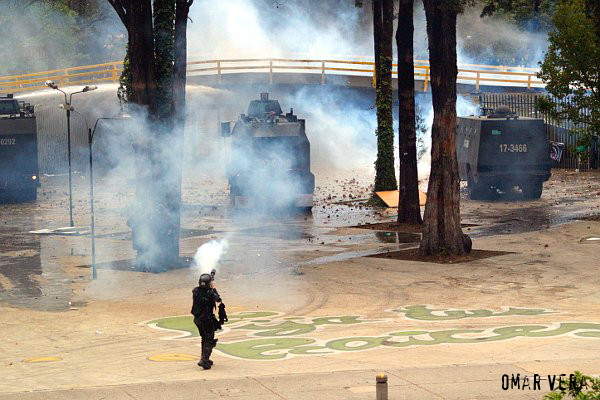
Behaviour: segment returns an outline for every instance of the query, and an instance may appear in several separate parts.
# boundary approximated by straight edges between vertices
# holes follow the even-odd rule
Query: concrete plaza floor
[[[186,219],[184,227],[210,233],[182,238],[182,254],[193,255],[197,247],[211,240],[228,239],[229,247],[221,261],[216,283],[229,311],[230,321],[219,335],[219,347],[213,352],[214,368],[205,372],[196,365],[200,351],[199,339],[190,322],[191,291],[198,277],[196,270],[180,269],[160,274],[100,268],[97,280],[90,280],[88,236],[44,236],[36,239],[16,231],[45,227],[55,211],[48,202],[44,218],[32,216],[31,211],[7,207],[1,209],[9,224],[2,228],[4,246],[0,254],[2,295],[0,305],[0,399],[177,399],[181,398],[284,399],[375,399],[375,374],[388,373],[390,399],[539,399],[550,390],[548,376],[573,373],[600,374],[600,242],[584,239],[600,236],[600,222],[588,219],[599,211],[598,187],[590,180],[590,189],[575,202],[557,181],[549,182],[561,188],[548,190],[553,196],[534,203],[494,203],[464,202],[463,220],[474,225],[469,229],[476,249],[502,251],[501,255],[465,263],[439,264],[368,257],[364,256],[416,246],[404,242],[395,236],[352,227],[341,220],[354,211],[343,205],[325,204],[329,218],[316,212],[312,220],[270,221],[266,224],[232,228],[225,218],[205,215]],[[129,239],[108,235],[99,240],[100,262],[132,258]],[[502,389],[503,375],[514,376],[533,378],[536,373],[542,378],[539,390],[529,387]],[[394,213],[355,210],[365,222],[390,221]],[[556,206],[582,212],[568,221],[554,218]],[[540,221],[540,209],[547,209],[549,217]]]

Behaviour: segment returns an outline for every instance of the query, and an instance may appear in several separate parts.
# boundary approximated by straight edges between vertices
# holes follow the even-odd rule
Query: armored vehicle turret
[[[467,181],[471,199],[481,200],[494,198],[499,192],[507,192],[516,187],[520,188],[525,199],[539,199],[542,193],[543,183],[549,179],[554,161],[550,158],[551,146],[547,136],[543,119],[519,117],[507,108],[503,107],[493,111],[488,111],[487,115],[458,118],[456,145],[460,178]]]
[[[32,201],[37,200],[38,172],[37,129],[33,106],[14,99],[12,95],[0,96],[0,203],[10,203]]]
[[[222,136],[231,137],[231,158],[228,168],[228,177],[232,204],[237,207],[248,207],[266,210],[288,208],[301,209],[307,211],[312,208],[315,179],[310,170],[310,144],[305,132],[305,120],[297,117],[292,110],[284,115],[278,101],[269,99],[268,93],[262,93],[259,100],[251,100],[246,114],[242,114],[232,127],[230,122],[221,123]]]

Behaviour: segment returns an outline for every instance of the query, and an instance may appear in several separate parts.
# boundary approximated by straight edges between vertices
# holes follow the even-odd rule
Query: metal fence
[[[578,135],[573,132],[573,128],[587,129],[587,126],[576,126],[570,121],[560,121],[539,110],[537,106],[537,101],[540,97],[548,95],[536,93],[482,93],[476,96],[481,107],[495,109],[500,106],[506,106],[521,117],[542,118],[546,124],[546,130],[549,140],[564,143],[565,145],[565,151],[558,168],[575,169],[596,169],[600,168],[600,150],[597,136],[590,147],[585,153],[579,153],[575,151],[578,144]]]
[[[362,60],[275,58],[257,58],[253,59],[222,59],[191,61],[187,64],[187,75],[214,75],[221,79],[222,75],[245,73],[267,73],[271,83],[275,74],[293,73],[310,74],[317,74],[321,76],[321,83],[325,83],[326,75],[350,75],[374,77],[374,62]],[[52,80],[60,86],[96,83],[118,82],[123,66],[121,61],[107,63],[8,76],[0,76],[0,93],[20,93],[44,89],[46,80]],[[544,88],[544,83],[537,78],[535,69],[530,68],[471,64],[459,64],[458,83],[474,85],[476,90],[485,85],[536,88]],[[423,81],[423,90],[427,91],[430,85],[430,67],[427,60],[415,60],[414,75],[416,80]],[[394,63],[392,75],[397,76],[397,65]]]

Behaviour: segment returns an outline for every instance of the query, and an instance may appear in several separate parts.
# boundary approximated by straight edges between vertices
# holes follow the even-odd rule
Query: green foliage
[[[427,122],[424,116],[424,113],[421,106],[416,105],[415,109],[416,113],[415,118],[415,129],[417,137],[417,141],[416,142],[418,151],[417,156],[417,160],[420,160],[424,156],[427,151],[427,148],[425,144],[425,139],[429,130],[428,127]]]
[[[168,118],[172,116],[173,108],[173,84],[174,62],[175,6],[175,0],[154,0],[153,9],[154,26],[155,70],[157,81],[157,111],[159,118]]]
[[[110,16],[104,0],[84,0],[80,1],[58,0],[32,0],[28,1],[12,0],[0,1],[0,22],[2,37],[0,44],[0,56],[3,60],[0,66],[0,74],[12,74],[45,70],[112,61],[116,54],[122,55],[124,44],[121,33],[115,30],[109,32],[110,24],[106,24]]]
[[[376,132],[377,138],[377,145],[378,151],[375,163],[376,175],[374,187],[374,191],[382,191],[397,190],[396,174],[394,162],[394,150],[393,146],[394,142],[393,120],[386,118],[378,118],[378,127]],[[377,94],[376,105],[378,114],[387,115],[392,115],[392,97],[388,95],[384,95],[382,89],[377,89]]]
[[[538,76],[546,83],[548,92],[554,97],[542,98],[538,105],[541,111],[558,120],[568,120],[572,122],[575,128],[589,127],[588,137],[582,136],[582,140],[590,140],[589,135],[597,135],[600,131],[600,76],[599,72],[600,58],[600,41],[592,19],[586,14],[586,6],[584,0],[563,0],[558,6],[553,22],[556,28],[549,35],[549,48]]]
[[[539,31],[548,31],[552,26],[552,16],[559,0],[485,0],[481,16],[489,16],[494,14],[515,23],[522,28]]]
[[[133,97],[132,78],[131,64],[130,59],[129,50],[127,50],[124,60],[123,65],[123,69],[121,75],[119,79],[119,86],[117,94],[121,106],[129,101]]]
[[[559,388],[552,392],[547,394],[543,398],[543,400],[564,400],[568,399],[579,400],[600,400],[600,378],[595,378],[584,375],[580,371],[575,371],[574,376],[573,384],[565,383],[562,388]]]

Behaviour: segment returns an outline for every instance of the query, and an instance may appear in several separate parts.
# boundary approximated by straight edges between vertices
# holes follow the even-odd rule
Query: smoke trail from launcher
[[[210,273],[214,280],[219,261],[226,251],[228,247],[228,242],[226,238],[221,240],[212,240],[200,246],[197,250],[194,256],[192,267],[195,272],[206,273]]]

